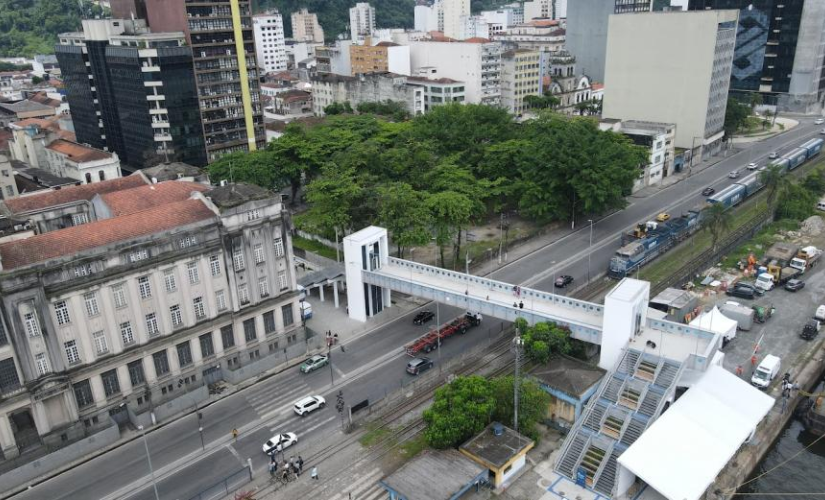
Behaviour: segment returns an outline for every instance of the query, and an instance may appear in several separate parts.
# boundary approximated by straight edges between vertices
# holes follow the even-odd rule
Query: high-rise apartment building
[[[524,110],[524,98],[529,95],[539,95],[541,74],[540,63],[540,54],[538,50],[520,49],[507,51],[502,54],[501,75],[501,105],[513,114],[520,115]]]
[[[651,11],[653,7],[653,0],[576,0],[571,2],[567,10],[566,41],[566,47],[577,59],[580,71],[589,76],[595,81],[604,82],[605,55],[607,46],[608,28],[608,20],[611,14],[621,14],[645,12]]]
[[[167,159],[201,166],[207,164],[192,60],[192,49],[187,47],[183,32],[151,33],[141,20],[83,20],[83,32],[61,34],[55,50],[61,68],[78,142],[115,152],[126,166],[135,169],[153,165]]]
[[[446,37],[456,39],[461,39],[465,31],[466,19],[471,15],[470,0],[442,0],[443,20],[443,32]]]
[[[766,104],[777,104],[781,110],[808,113],[816,113],[820,111],[825,100],[825,75],[822,70],[825,59],[825,44],[822,37],[825,30],[825,2],[818,0],[691,0],[688,5],[689,10],[723,9],[736,9],[740,11],[736,47],[730,89],[732,95],[748,100],[753,91],[761,93]]]
[[[419,32],[444,31],[444,5],[443,0],[436,0],[430,5],[423,0],[415,6],[414,13],[414,29]]]
[[[307,12],[309,11],[305,8],[291,14],[292,34],[292,39],[298,42],[309,42],[324,43],[324,32],[318,21],[317,14]]]
[[[693,150],[696,154],[713,153],[720,147],[724,136],[724,122],[736,36],[738,11],[731,10],[685,12],[658,12],[610,17],[607,56],[603,118],[670,123],[676,124],[675,147]]]
[[[436,80],[446,78],[463,82],[465,101],[471,104],[499,105],[501,97],[501,44],[478,38],[460,42],[415,41],[410,43],[411,75],[418,77],[423,77]]]
[[[277,12],[261,14],[253,16],[253,25],[258,64],[266,73],[283,71],[287,69],[287,61],[283,25],[283,20],[281,14]]]
[[[362,43],[365,38],[373,35],[376,28],[375,15],[375,9],[368,3],[358,2],[354,7],[349,9],[350,28],[351,40],[355,43]]]

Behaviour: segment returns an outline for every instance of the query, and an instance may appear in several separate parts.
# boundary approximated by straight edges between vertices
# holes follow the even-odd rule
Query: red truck
[[[414,357],[421,352],[429,353],[437,348],[439,344],[439,337],[442,344],[447,338],[456,334],[464,334],[471,328],[477,326],[481,323],[482,318],[479,313],[467,312],[466,314],[455,319],[443,325],[437,330],[433,330],[423,335],[405,346],[405,351],[409,356]]]

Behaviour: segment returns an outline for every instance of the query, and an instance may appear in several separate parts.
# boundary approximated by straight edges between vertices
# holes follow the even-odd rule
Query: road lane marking
[[[246,463],[232,445],[232,444],[228,443],[227,442],[226,447],[232,454],[232,455],[236,457],[241,464],[242,465],[246,465]]]

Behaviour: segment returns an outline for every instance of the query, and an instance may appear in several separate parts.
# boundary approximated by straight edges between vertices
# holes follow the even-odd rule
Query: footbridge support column
[[[381,312],[385,308],[391,305],[391,289],[365,283],[362,276],[362,271],[376,271],[387,263],[389,255],[388,235],[385,228],[371,226],[345,237],[343,241],[345,270],[346,272],[348,313],[351,318],[362,321]]]

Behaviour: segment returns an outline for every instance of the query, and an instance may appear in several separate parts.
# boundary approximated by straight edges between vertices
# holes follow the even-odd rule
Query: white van
[[[311,304],[306,301],[301,301],[300,303],[301,315],[304,320],[308,320],[312,317],[313,313]]]
[[[760,362],[753,375],[751,381],[753,385],[760,389],[766,389],[770,383],[777,375],[779,373],[781,361],[779,357],[769,354]]]
[[[817,210],[824,211],[825,211],[825,198],[819,200],[816,206]]]
[[[816,310],[814,317],[814,319],[824,322],[825,322],[825,305],[820,305]]]

